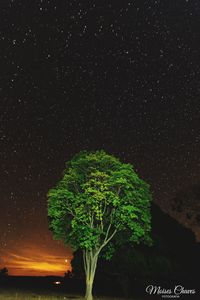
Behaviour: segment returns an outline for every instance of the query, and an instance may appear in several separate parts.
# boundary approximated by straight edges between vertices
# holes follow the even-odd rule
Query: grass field
[[[21,300],[66,300],[84,300],[84,297],[77,295],[58,295],[50,293],[49,294],[45,293],[40,294],[38,293],[28,291],[12,290],[11,291],[7,290],[1,290],[0,288],[0,300],[4,300],[2,299],[8,300],[12,300],[10,299],[16,300],[14,299]],[[103,297],[95,297],[94,300],[125,300],[121,298],[111,297],[113,298]],[[139,299],[135,299],[133,300],[137,300]]]

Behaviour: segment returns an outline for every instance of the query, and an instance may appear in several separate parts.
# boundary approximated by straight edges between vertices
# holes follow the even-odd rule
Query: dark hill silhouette
[[[167,253],[168,249],[171,253],[178,253],[178,255],[183,254],[192,247],[197,245],[194,234],[191,230],[187,228],[182,225],[169,215],[161,210],[157,205],[153,204],[152,205],[152,228],[153,236],[162,238],[162,239],[165,244],[165,246],[162,250]]]
[[[163,255],[168,257],[179,265],[179,269],[178,278],[180,278],[180,271],[181,273],[181,277],[187,278],[192,280],[196,278],[196,274],[199,273],[200,265],[200,244],[196,242],[194,234],[191,230],[187,228],[182,225],[175,219],[171,217],[160,209],[157,205],[153,204],[152,207],[152,225],[153,235],[155,242],[155,250]]]
[[[196,236],[197,241],[200,241],[200,184],[198,183],[189,186],[178,192],[176,196],[168,202],[168,209],[169,213],[181,223],[187,227],[191,229],[192,229]]]

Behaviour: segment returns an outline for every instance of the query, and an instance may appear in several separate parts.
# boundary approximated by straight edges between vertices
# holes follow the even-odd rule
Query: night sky
[[[118,156],[122,161],[132,163],[141,177],[150,183],[154,201],[167,211],[167,202],[186,186],[199,182],[200,176],[200,29],[200,0],[115,1],[57,0],[1,0],[0,5],[0,194],[0,261],[2,267],[6,266],[11,274],[30,274],[34,275],[63,274],[70,266],[71,250],[54,241],[48,229],[46,204],[48,191],[61,177],[65,162],[69,160],[79,151],[103,149],[108,153]]]

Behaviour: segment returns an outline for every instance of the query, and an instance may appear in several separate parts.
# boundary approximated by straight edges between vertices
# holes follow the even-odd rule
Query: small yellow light
[[[54,284],[59,285],[62,283],[59,281],[55,281]]]

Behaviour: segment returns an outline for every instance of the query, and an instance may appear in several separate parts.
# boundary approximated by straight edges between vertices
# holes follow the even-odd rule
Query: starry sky
[[[126,1],[106,0],[81,1],[69,0],[2,0],[0,6],[0,178],[0,265],[8,267],[10,274],[41,275],[62,274],[70,267],[71,249],[53,240],[48,228],[46,207],[48,191],[61,177],[65,162],[81,150],[90,150],[103,149],[124,161],[132,163],[142,178],[150,183],[154,200],[165,210],[168,202],[179,190],[188,185],[199,182],[200,174],[200,34],[200,5],[198,0],[145,0]]]

